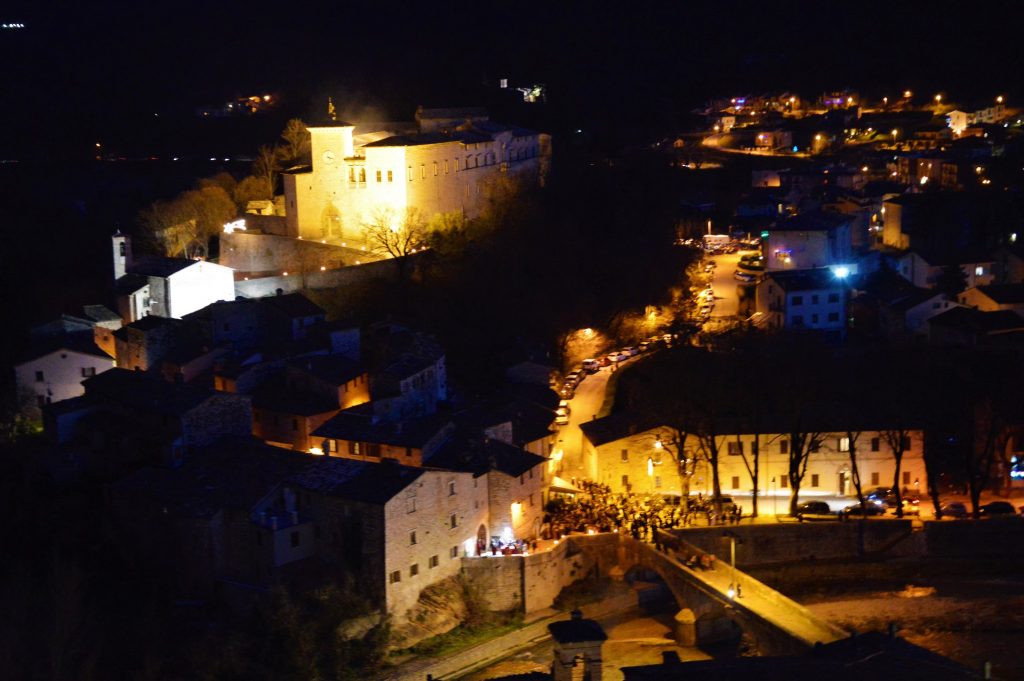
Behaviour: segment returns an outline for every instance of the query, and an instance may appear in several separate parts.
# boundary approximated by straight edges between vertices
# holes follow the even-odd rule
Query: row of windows
[[[80,373],[81,377],[86,378],[92,377],[96,375],[96,367],[80,367]],[[35,382],[45,382],[45,378],[44,371],[38,369],[35,373]],[[67,357],[66,355],[62,355],[62,359]]]
[[[388,578],[389,584],[393,584],[401,582],[402,578],[402,572],[397,570],[390,573]],[[434,555],[429,558],[428,563],[429,570],[439,566],[439,555]],[[414,563],[409,568],[409,578],[419,575],[419,563]],[[450,550],[449,555],[450,559],[454,559],[458,557],[458,546],[453,546]]]
[[[807,486],[811,488],[816,488],[820,486],[820,475],[813,472],[810,476],[810,482]],[[781,474],[778,478],[779,487],[784,489],[789,487],[789,478],[788,474]],[[881,477],[879,472],[875,471],[870,473],[871,485],[876,486],[881,485]],[[902,475],[902,485],[911,485],[911,473],[903,470]],[[740,489],[740,476],[732,476],[731,481],[732,485],[731,489]]]
[[[792,324],[795,326],[802,326],[804,323],[804,316],[800,315],[794,315],[792,318]],[[839,315],[838,312],[830,312],[827,316],[827,321],[830,323],[838,323],[839,319]],[[810,324],[819,324],[819,314],[815,313],[811,315]]]
[[[801,295],[794,295],[791,299],[791,304],[794,306],[801,306],[804,302],[804,297]],[[827,297],[827,303],[839,303],[839,293],[829,293]],[[819,294],[812,294],[810,304],[819,304]]]

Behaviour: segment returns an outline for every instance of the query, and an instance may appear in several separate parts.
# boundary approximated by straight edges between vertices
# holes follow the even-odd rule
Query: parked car
[[[876,487],[864,492],[865,498],[877,501],[883,501],[890,497],[893,493],[891,488],[887,487]]]
[[[609,366],[612,362],[608,356],[603,356],[597,360],[599,367],[605,367]]]
[[[734,273],[734,278],[739,281],[745,283],[755,283],[757,280],[757,276],[751,273],[736,270]]]
[[[903,516],[920,516],[919,500],[916,498],[905,498],[902,500],[903,512]],[[897,515],[895,498],[891,501],[887,500],[886,505],[891,511],[893,515]]]
[[[564,408],[571,411],[569,400],[563,399],[559,402],[558,408]]]
[[[558,393],[561,398],[566,399],[572,399],[574,396],[574,386],[568,384],[564,384],[560,389]]]
[[[595,373],[600,368],[600,364],[599,360],[591,358],[583,359],[582,366],[584,371],[588,373]]]
[[[650,349],[651,343],[648,341],[644,341],[637,345],[638,349],[641,353],[646,352]]]
[[[873,516],[884,515],[886,512],[886,508],[883,504],[873,501],[865,501],[863,506],[859,503],[848,506],[842,510],[841,515],[845,518],[860,516]]]
[[[635,347],[631,346],[628,346],[622,349],[621,353],[631,357],[639,354],[639,350]]]
[[[556,416],[560,417],[563,416],[568,417],[572,411],[567,407],[559,406],[556,411]]]
[[[569,419],[567,414],[556,414],[555,420],[555,424],[559,426],[563,426],[568,425]]]
[[[816,501],[805,501],[797,506],[795,516],[801,520],[830,519],[836,519],[838,516],[834,513],[826,502],[814,500]]]
[[[733,500],[730,496],[721,496],[717,498],[721,504],[721,509],[723,513],[729,513],[733,512],[736,506]],[[714,502],[712,499],[712,503],[714,506]]]
[[[961,502],[948,502],[940,507],[941,515],[959,519],[963,519],[968,517],[968,512],[966,506]]]
[[[986,517],[1010,515],[1016,515],[1016,512],[1011,503],[1004,501],[993,501],[979,507],[979,511],[980,515]]]

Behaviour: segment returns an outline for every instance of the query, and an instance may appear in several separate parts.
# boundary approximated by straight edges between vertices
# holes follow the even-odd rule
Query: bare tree
[[[272,148],[265,145],[259,148],[256,159],[254,160],[252,168],[252,176],[259,178],[271,188],[271,196],[277,185],[277,180],[279,172],[279,165],[278,165],[280,154],[276,146]]]
[[[310,153],[311,145],[311,137],[307,126],[301,119],[293,118],[288,121],[281,135],[282,145],[276,149],[281,165],[287,167],[302,159],[306,155]]]
[[[911,432],[907,427],[898,425],[880,431],[880,436],[889,448],[894,460],[894,475],[892,488],[896,496],[897,508],[896,516],[902,518],[904,514],[901,481],[901,469],[903,457],[911,441]]]
[[[790,502],[790,515],[796,515],[796,509],[799,503],[799,493],[808,467],[810,455],[818,451],[822,443],[822,433],[804,429],[798,414],[797,419],[793,421],[787,433],[789,440],[788,469],[788,479],[791,491]]]

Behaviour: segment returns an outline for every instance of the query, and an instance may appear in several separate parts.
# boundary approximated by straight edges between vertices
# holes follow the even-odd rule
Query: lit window
[[[393,182],[393,171],[388,169],[387,174],[387,179],[388,183]]]
[[[382,182],[382,171],[377,169],[376,174],[376,182],[378,183]]]
[[[984,267],[982,266],[978,266],[976,267],[975,268],[975,276],[983,276],[984,274]]]

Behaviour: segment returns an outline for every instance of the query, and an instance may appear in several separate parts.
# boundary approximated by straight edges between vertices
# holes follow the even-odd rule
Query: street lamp
[[[732,531],[725,531],[722,535],[730,540],[730,555],[731,573],[730,582],[727,594],[730,599],[741,597],[741,589],[736,577],[735,554],[737,542],[743,544],[742,539]]]
[[[936,103],[937,104],[941,104],[942,100],[942,95],[940,94],[936,94],[934,98]]]
[[[909,90],[905,90],[902,96],[906,99],[910,99],[912,96],[912,92]]]

